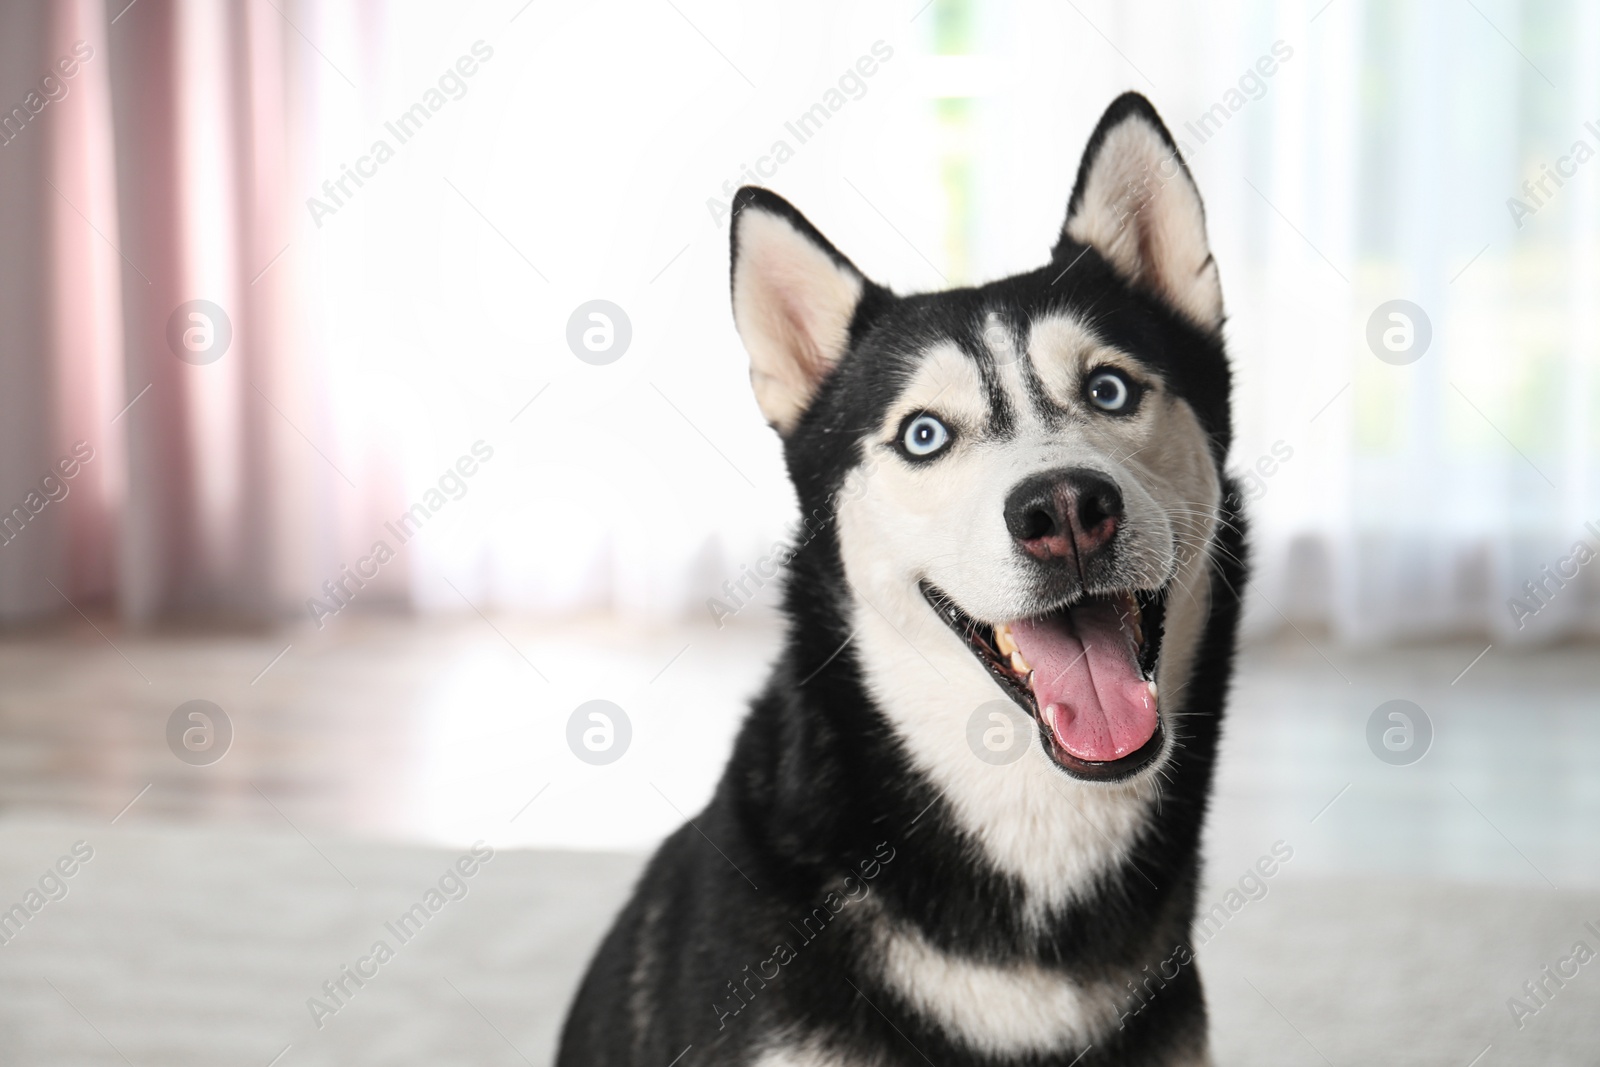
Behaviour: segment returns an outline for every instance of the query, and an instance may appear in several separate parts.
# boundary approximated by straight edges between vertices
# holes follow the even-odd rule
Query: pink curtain
[[[343,531],[368,528],[370,515],[400,510],[393,495],[341,454],[318,377],[319,355],[300,303],[296,253],[303,117],[314,115],[317,78],[305,76],[307,47],[294,25],[316,17],[316,7],[261,3],[66,0],[0,8],[0,107],[13,114],[0,126],[0,344],[0,539],[0,618],[11,620],[109,603],[131,622],[186,615],[255,619],[297,613],[358,541]],[[405,596],[405,575],[393,567],[367,602]]]
[[[108,137],[106,50],[86,44],[99,12],[88,3],[8,5],[0,15],[0,109],[0,189],[0,346],[0,613],[9,618],[72,609],[66,604],[103,598],[115,588],[115,522],[123,497],[121,443],[110,424],[121,398],[121,331],[118,258],[106,241],[117,237]]]

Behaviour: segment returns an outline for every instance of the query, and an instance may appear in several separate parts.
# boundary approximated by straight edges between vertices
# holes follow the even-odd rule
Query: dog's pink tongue
[[[1033,669],[1033,691],[1043,717],[1063,749],[1081,760],[1100,762],[1116,760],[1137,750],[1155,734],[1158,719],[1156,701],[1136,662],[1137,650],[1131,633],[1123,627],[1117,607],[1105,600],[1093,600],[1045,618],[1017,621],[1011,625],[1012,635],[1024,659]]]

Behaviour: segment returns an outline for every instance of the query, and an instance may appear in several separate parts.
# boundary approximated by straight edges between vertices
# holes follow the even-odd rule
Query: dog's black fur
[[[869,282],[851,325],[848,351],[785,441],[785,455],[804,515],[822,520],[791,561],[784,597],[788,636],[764,692],[755,701],[709,807],[662,844],[591,964],[564,1028],[558,1065],[665,1067],[683,1053],[682,1065],[749,1063],[783,1041],[810,1041],[844,1064],[1163,1064],[1179,1046],[1204,1049],[1205,1004],[1194,965],[1127,995],[1125,1026],[1082,1046],[1005,1060],[965,1046],[922,1017],[876,977],[869,943],[852,936],[850,904],[821,932],[804,923],[847,876],[875,869],[869,891],[877,906],[949,953],[990,962],[1025,960],[1083,978],[1150,975],[1177,950],[1187,951],[1199,873],[1199,844],[1233,654],[1245,549],[1235,487],[1225,480],[1211,585],[1210,615],[1184,702],[1181,744],[1170,757],[1159,815],[1147,822],[1127,862],[1037,929],[1022,922],[1020,883],[986,862],[907,754],[867,691],[849,629],[840,548],[830,509],[846,472],[859,463],[857,441],[895,396],[921,343],[942,337],[976,340],[982,309],[1010,308],[1020,321],[1052,307],[1091,313],[1101,335],[1155,369],[1196,410],[1220,471],[1230,443],[1229,371],[1220,338],[1198,328],[1157,296],[1122,280],[1098,253],[1063,235],[1046,267],[977,288],[901,297]],[[1145,114],[1172,144],[1147,100],[1129,93],[1112,105],[1089,144],[1074,201],[1105,132],[1132,112]],[[757,207],[782,215],[842,263],[847,261],[788,204],[761,189],[740,192],[736,211]],[[753,977],[782,943],[794,953],[776,978]]]

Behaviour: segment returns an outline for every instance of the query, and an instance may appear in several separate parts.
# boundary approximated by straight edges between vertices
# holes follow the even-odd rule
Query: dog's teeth
[[[1136,600],[1131,593],[1120,594],[1120,601],[1123,619],[1127,622],[1132,635],[1136,644],[1142,646],[1144,642],[1140,613]]]
[[[994,628],[996,646],[1002,655],[1010,656],[1018,650],[1008,626],[1001,624]]]
[[[1027,663],[1019,651],[1013,651],[1009,653],[1011,667],[1020,675],[1026,675],[1030,673],[1032,669]]]
[[[1151,700],[1154,705],[1159,703],[1157,683],[1153,680],[1147,683]]]

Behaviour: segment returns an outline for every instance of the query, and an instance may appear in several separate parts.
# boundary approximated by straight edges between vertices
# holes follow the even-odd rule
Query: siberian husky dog
[[[871,281],[783,199],[758,187],[739,191],[732,226],[732,304],[760,409],[780,436],[806,525],[786,565],[787,640],[708,807],[663,843],[591,964],[565,1024],[558,1063],[564,1067],[975,1065],[1209,1064],[1206,1009],[1190,941],[1202,834],[1245,569],[1238,496],[1223,469],[1231,432],[1221,293],[1196,185],[1149,101],[1130,93],[1112,103],[1089,140],[1048,265],[980,287],[902,297]]]

